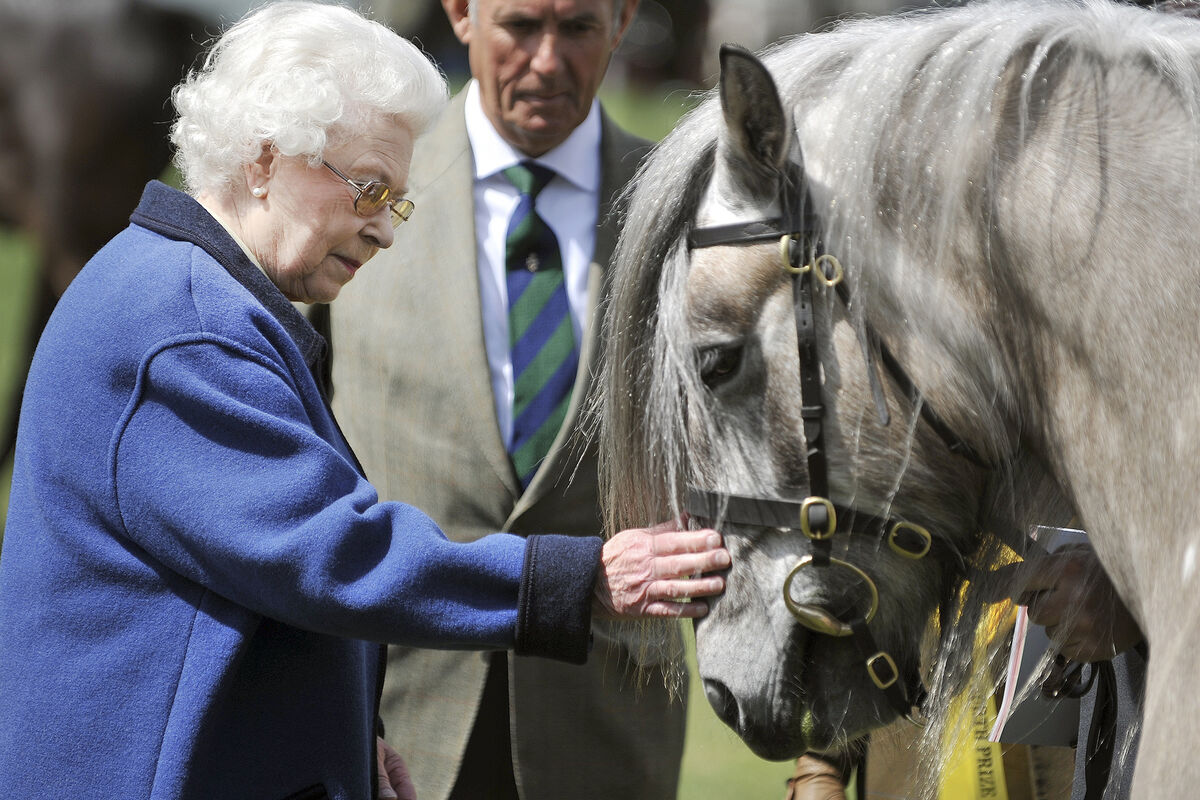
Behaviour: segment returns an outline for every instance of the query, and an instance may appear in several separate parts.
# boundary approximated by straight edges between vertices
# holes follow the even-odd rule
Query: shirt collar
[[[588,115],[560,145],[533,160],[552,169],[560,176],[584,191],[598,192],[600,185],[599,151],[601,136],[601,125],[598,101],[594,99]],[[466,87],[465,118],[467,131],[474,157],[476,182],[488,178],[511,166],[530,158],[513,147],[498,134],[484,113],[477,80],[472,79]]]

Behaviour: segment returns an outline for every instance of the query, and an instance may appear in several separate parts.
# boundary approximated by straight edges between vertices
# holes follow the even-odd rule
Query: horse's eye
[[[719,345],[704,348],[698,351],[699,369],[702,379],[710,388],[714,388],[727,380],[737,371],[742,359],[742,347],[738,345]]]

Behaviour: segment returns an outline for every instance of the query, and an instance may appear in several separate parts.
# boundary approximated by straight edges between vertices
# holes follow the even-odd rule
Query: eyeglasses
[[[393,198],[392,189],[385,183],[374,180],[363,182],[354,181],[323,159],[322,164],[357,192],[354,204],[356,213],[364,217],[374,216],[386,205],[390,210],[392,227],[395,228],[410,218],[415,208],[415,204],[407,198]]]

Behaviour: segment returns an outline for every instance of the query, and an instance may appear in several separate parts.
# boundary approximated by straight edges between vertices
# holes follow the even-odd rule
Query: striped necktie
[[[519,190],[520,198],[506,231],[506,256],[510,344],[514,379],[513,428],[509,451],[522,487],[527,487],[562,425],[570,400],[578,363],[578,357],[558,242],[553,232],[533,207],[537,196],[555,175],[552,170],[528,161],[502,171],[505,177]]]

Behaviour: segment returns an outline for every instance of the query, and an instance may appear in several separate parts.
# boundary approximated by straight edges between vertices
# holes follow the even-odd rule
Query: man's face
[[[559,145],[586,118],[615,48],[636,7],[636,0],[479,0],[475,18],[455,27],[459,37],[468,46],[471,71],[479,84],[484,112],[502,137],[521,152],[535,157]],[[615,10],[619,7],[623,10],[614,25]]]

